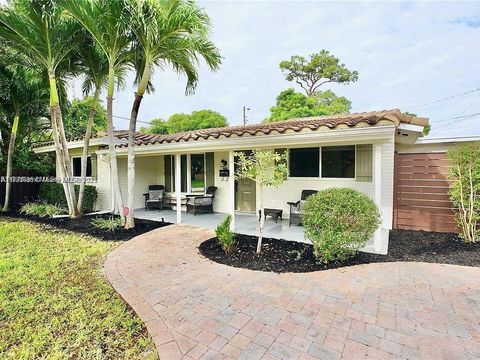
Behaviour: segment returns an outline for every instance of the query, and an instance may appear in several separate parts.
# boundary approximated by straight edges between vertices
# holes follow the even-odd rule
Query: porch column
[[[229,166],[228,191],[228,213],[232,216],[231,229],[235,231],[235,189],[234,156],[234,152],[232,149],[229,153],[228,168]]]
[[[381,218],[381,222],[383,216],[381,203],[382,189],[382,144],[373,144],[373,156],[374,178],[374,200],[380,212]],[[375,231],[374,238],[374,248],[375,252],[380,252],[382,249],[382,241],[383,243],[382,235],[382,228],[383,224],[380,224],[379,228]]]
[[[179,154],[175,154],[175,183],[176,205],[176,223],[179,224],[181,223],[181,155]]]

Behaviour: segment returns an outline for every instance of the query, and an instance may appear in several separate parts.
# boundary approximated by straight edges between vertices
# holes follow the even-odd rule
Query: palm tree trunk
[[[11,182],[12,173],[13,165],[13,152],[14,152],[16,136],[19,122],[19,113],[15,113],[9,143],[7,159],[6,182],[5,197],[5,201],[1,212],[7,212],[11,209],[9,204],[10,202]]]
[[[73,173],[68,148],[68,144],[64,128],[61,110],[59,105],[55,107],[56,113],[56,118],[57,124],[59,131],[65,164],[66,172],[69,179],[73,179]],[[72,203],[72,207],[70,215],[71,218],[76,218],[80,216],[80,215],[77,209],[77,204],[74,183],[69,181],[67,184],[68,191],[69,190]]]
[[[83,215],[83,207],[84,193],[86,184],[85,184],[87,168],[87,164],[89,143],[91,136],[92,129],[97,109],[98,101],[100,93],[100,87],[96,87],[93,101],[91,105],[84,138],[84,142],[82,155],[81,162],[81,182],[79,188],[77,207],[78,212]]]
[[[56,157],[56,162],[57,178],[59,175],[62,186],[63,186],[68,208],[69,214],[71,213],[72,204],[69,190],[67,186],[66,177],[65,165],[63,161],[63,157],[62,150],[59,140],[58,131],[56,122],[55,117],[55,109],[51,108],[50,111],[51,122],[52,132],[52,136],[54,141]]]
[[[62,147],[60,142],[59,135],[57,117],[58,113],[56,108],[59,107],[59,100],[57,91],[56,82],[54,75],[50,75],[50,112],[52,132],[54,142],[55,146],[55,150],[57,162],[57,169],[59,173],[62,185],[63,186],[68,208],[69,214],[71,216],[73,215],[75,206],[71,197],[70,184],[67,180],[67,171]]]
[[[134,141],[136,129],[136,126],[139,109],[151,75],[151,66],[148,56],[147,58],[145,67],[140,81],[138,87],[132,107],[129,127],[128,150],[128,199],[127,204],[129,211],[126,218],[125,228],[128,229],[135,227],[134,218],[134,196],[135,174],[135,162]]]
[[[108,81],[107,104],[108,134],[109,147],[110,159],[111,173],[112,181],[114,189],[116,208],[115,206],[114,212],[118,211],[121,219],[122,225],[126,224],[125,223],[124,208],[120,187],[118,175],[118,167],[115,146],[114,141],[113,118],[113,104],[114,82],[114,71],[113,67],[110,67]]]
[[[127,206],[129,209],[126,219],[126,223],[125,228],[128,229],[135,227],[134,220],[134,196],[135,174],[135,163],[134,142],[138,112],[141,102],[143,97],[137,93],[132,107],[131,113],[131,117],[129,127],[128,150],[128,199]]]

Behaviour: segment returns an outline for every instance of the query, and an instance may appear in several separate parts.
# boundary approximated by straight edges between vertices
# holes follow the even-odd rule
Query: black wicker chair
[[[165,187],[162,185],[149,185],[148,192],[143,194],[145,198],[145,210],[152,209],[163,209],[164,205]]]
[[[213,186],[209,186],[206,191],[205,195],[187,195],[186,212],[195,214],[194,216],[198,213],[213,213],[213,202],[217,188],[217,187]]]
[[[289,226],[294,225],[301,225],[301,208],[302,204],[308,197],[309,196],[314,194],[318,192],[317,190],[302,190],[301,197],[302,198],[298,201],[294,202],[288,202],[286,203],[290,206],[289,225]]]

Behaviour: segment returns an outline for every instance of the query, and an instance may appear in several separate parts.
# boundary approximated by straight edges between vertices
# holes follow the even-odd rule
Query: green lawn
[[[72,358],[81,359],[157,359],[153,343],[149,337],[142,322],[120,299],[104,277],[102,270],[102,265],[106,255],[118,242],[114,244],[79,235],[53,230],[21,220],[0,219],[0,358],[25,359],[41,358],[56,359]]]

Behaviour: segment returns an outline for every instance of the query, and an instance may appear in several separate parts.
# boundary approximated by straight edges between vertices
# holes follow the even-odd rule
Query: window
[[[319,177],[319,148],[318,147],[314,148],[304,148],[290,149],[289,160],[289,167],[290,177]]]
[[[205,191],[205,163],[204,154],[191,154],[191,190],[194,194],[195,192],[204,193]]]
[[[349,146],[330,146],[322,147],[322,177],[329,178],[355,178],[355,145]]]
[[[80,177],[81,175],[81,158],[79,157],[74,157],[73,159],[72,157],[73,176],[76,177]],[[87,178],[92,176],[92,165],[91,158],[89,155],[87,158],[87,169],[86,174]]]

